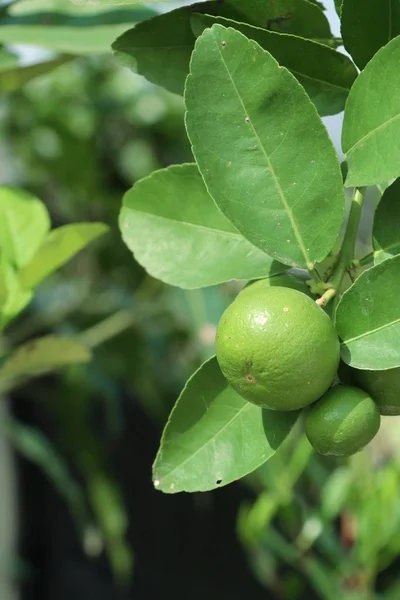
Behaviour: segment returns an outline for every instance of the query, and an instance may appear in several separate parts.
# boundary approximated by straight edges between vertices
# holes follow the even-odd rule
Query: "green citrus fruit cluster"
[[[257,281],[245,287],[223,314],[217,330],[216,343],[217,358],[222,372],[232,387],[245,399],[264,409],[282,411],[291,411],[305,409],[305,429],[308,439],[319,453],[346,456],[359,451],[373,439],[380,427],[380,413],[389,414],[400,413],[400,401],[395,393],[400,384],[400,369],[376,373],[360,371],[358,385],[333,385],[337,377],[340,359],[340,344],[333,321],[314,301],[304,280],[290,275],[284,275]]]

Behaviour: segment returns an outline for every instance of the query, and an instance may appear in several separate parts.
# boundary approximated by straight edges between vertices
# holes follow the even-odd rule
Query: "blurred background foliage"
[[[117,34],[153,12],[148,7],[82,8],[63,1],[23,0],[13,3],[0,20],[0,44],[40,41],[41,51],[3,47],[4,70],[0,67],[0,181],[33,192],[46,203],[54,226],[81,221],[104,221],[112,230],[40,285],[30,306],[7,329],[1,339],[1,354],[37,336],[52,333],[74,336],[95,351],[92,362],[28,381],[9,391],[2,404],[1,432],[16,453],[17,515],[4,518],[17,533],[15,552],[0,555],[0,581],[14,582],[13,592],[0,590],[1,599],[61,600],[72,597],[112,600],[122,598],[240,598],[313,599],[399,599],[400,501],[399,418],[385,418],[380,435],[368,449],[347,461],[317,457],[300,431],[296,429],[274,458],[245,480],[213,493],[166,497],[151,489],[151,467],[163,424],[188,375],[206,358],[212,355],[215,327],[222,312],[239,287],[234,283],[190,292],[165,286],[147,276],[122,243],[117,225],[121,196],[137,180],[160,167],[192,160],[184,129],[182,99],[156,87],[116,65],[107,49]],[[26,68],[55,59],[48,50],[66,53],[48,74],[28,82]],[[3,543],[8,534],[5,529],[0,531]],[[3,480],[2,494],[9,493]]]

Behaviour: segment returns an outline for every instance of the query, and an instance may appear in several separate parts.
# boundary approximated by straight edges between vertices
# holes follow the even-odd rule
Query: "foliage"
[[[0,90],[3,95],[5,164],[13,176],[4,179],[0,194],[0,322],[3,329],[0,380],[2,391],[9,393],[33,376],[62,368],[60,401],[45,407],[60,423],[64,449],[84,479],[83,493],[50,440],[12,420],[4,430],[17,449],[42,467],[71,507],[85,544],[94,517],[116,577],[122,582],[130,576],[134,557],[126,542],[127,521],[122,496],[102,444],[91,430],[94,392],[99,394],[109,430],[120,430],[117,380],[139,395],[146,411],[158,422],[164,422],[177,391],[191,370],[195,369],[169,417],[154,467],[154,485],[167,493],[210,490],[239,479],[254,492],[255,500],[241,508],[237,531],[258,579],[280,597],[301,598],[307,581],[321,598],[373,598],[377,576],[398,556],[398,459],[394,443],[378,457],[383,438],[347,463],[323,461],[315,456],[301,432],[293,414],[269,413],[247,403],[228,386],[213,355],[213,336],[221,313],[244,281],[274,276],[298,267],[335,321],[342,343],[342,358],[350,367],[375,370],[399,367],[398,327],[399,229],[396,224],[399,169],[398,147],[398,8],[395,2],[343,0],[334,4],[341,17],[343,43],[351,58],[340,53],[321,2],[301,0],[206,2],[158,14],[159,3],[124,2],[120,7],[107,2],[70,4],[65,0],[20,0],[4,6],[0,16]],[[366,192],[365,185],[385,189],[376,211],[367,255],[360,258],[354,252]],[[320,117],[344,111],[342,169]],[[118,70],[102,53],[112,53],[117,62],[184,98],[186,128],[196,164],[184,133],[182,100]],[[8,44],[33,44],[49,53],[27,66]],[[116,231],[101,235],[117,223],[117,202],[127,187],[141,178],[124,196],[119,222],[122,238],[137,260],[122,248]],[[398,598],[397,581],[389,581],[380,597]],[[67,268],[62,266],[97,237],[100,241]],[[355,187],[348,216],[344,218],[347,187]],[[293,577],[281,584],[284,564],[292,568]],[[166,288],[151,277],[179,288]],[[383,464],[382,456],[395,457]]]

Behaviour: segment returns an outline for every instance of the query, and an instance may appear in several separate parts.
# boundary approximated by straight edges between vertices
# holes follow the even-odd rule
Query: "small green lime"
[[[344,386],[338,386],[331,389],[316,403],[308,409],[305,422],[305,429],[307,437],[314,448],[320,453],[326,455],[349,456],[361,450],[374,438],[380,427],[380,414],[377,406],[369,395],[358,387]]]
[[[224,313],[218,327],[216,339],[217,358],[223,373],[234,389],[247,400],[267,409],[286,411],[299,409],[317,400],[331,385],[339,362],[339,341],[332,321],[308,296],[296,290],[283,287],[271,286],[261,280],[244,289]]]
[[[400,415],[400,368],[376,371],[369,371],[353,369],[352,371],[353,377],[359,386],[371,395],[377,404],[382,415]]]

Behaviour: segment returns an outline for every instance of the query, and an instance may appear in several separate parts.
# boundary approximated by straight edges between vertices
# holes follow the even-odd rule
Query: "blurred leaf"
[[[310,267],[316,262],[324,259],[334,244],[342,223],[344,204],[342,179],[336,153],[323,125],[303,88],[287,70],[279,66],[270,54],[235,30],[215,25],[198,38],[191,62],[191,73],[187,80],[185,95],[186,107],[186,126],[196,160],[208,190],[221,210],[246,239],[281,262],[292,266]]]
[[[338,15],[341,16],[341,10],[342,8],[343,0],[334,0],[335,8]]]
[[[271,53],[278,63],[289,70],[303,86],[318,110],[319,114],[323,116],[335,114],[343,110],[347,96],[353,83],[357,76],[357,70],[351,61],[343,54],[316,42],[291,35],[278,33],[259,28],[222,18],[198,15],[193,15],[192,20],[195,33],[200,35],[205,27],[211,27],[213,23],[218,23],[226,27],[232,27],[243,33],[246,37],[255,41],[265,50]]]
[[[323,486],[321,492],[321,512],[324,519],[332,520],[339,515],[348,499],[351,488],[352,481],[349,469],[343,467],[333,471]]]
[[[379,49],[384,46],[392,39],[400,34],[400,5],[398,0],[342,0],[341,17],[341,27],[344,46],[360,69],[363,69]]]
[[[223,3],[214,1],[185,6],[153,18],[128,31],[115,41],[113,45],[116,59],[123,65],[132,69],[152,82],[162,86],[175,93],[182,94],[192,52],[195,42],[190,20],[194,12],[225,17],[280,32],[296,34],[303,37],[326,41],[331,37],[329,24],[323,12],[317,7],[304,0],[276,0],[272,2],[260,2],[256,0],[227,0]]]
[[[23,377],[36,375],[40,373],[54,370],[70,364],[77,363],[88,362],[91,357],[90,351],[84,346],[78,342],[72,339],[50,335],[45,337],[34,339],[19,347],[4,361],[0,368],[0,385],[9,387],[10,383]]]
[[[71,60],[71,57],[66,56],[57,59],[41,62],[28,66],[19,66],[9,69],[0,69],[0,93],[11,92],[20,88],[31,80],[53,71],[53,70]]]
[[[3,48],[0,48],[0,74],[4,70],[9,70],[13,68],[18,66],[19,58],[17,54],[8,51]]]
[[[94,240],[108,231],[108,226],[101,223],[73,223],[52,230],[47,236],[30,261],[20,272],[20,278],[23,285],[27,288],[33,288],[45,278],[68,261],[77,253]]]
[[[354,368],[372,370],[385,370],[400,366],[400,255],[389,259],[363,272],[354,283],[343,295],[338,305],[336,313],[336,326],[342,341],[342,359]]]
[[[89,517],[85,503],[84,493],[79,484],[70,474],[68,466],[54,445],[46,438],[42,432],[35,428],[30,427],[15,420],[8,420],[1,424],[1,429],[7,436],[14,447],[19,453],[42,469],[48,478],[66,502],[70,511],[82,533],[89,521]]]
[[[187,383],[171,414],[163,434],[160,447],[153,468],[153,480],[156,488],[167,493],[205,491],[225,485],[244,476],[258,467],[272,456],[291,430],[298,413],[288,412],[265,411],[246,401],[230,387],[220,371],[216,358],[214,357],[202,365]]]
[[[42,202],[30,194],[21,189],[2,186],[0,190],[0,250],[4,258],[17,267],[21,267],[27,264],[43,240],[50,227],[50,220],[46,208]]]
[[[134,558],[132,550],[124,540],[128,524],[128,519],[123,499],[120,494],[120,490],[113,480],[104,473],[98,472],[99,473],[92,472],[87,481],[88,489],[91,505],[103,534],[106,541],[108,555],[112,565],[112,570],[119,583],[126,583],[131,578],[134,562]]]
[[[0,257],[0,329],[7,325],[10,321],[22,311],[31,299],[31,291],[27,290],[22,286],[17,273],[12,265],[6,261],[3,257]]]
[[[185,164],[161,170],[138,182],[124,197],[120,220],[120,226],[123,238],[139,263],[146,268],[151,275],[167,283],[189,289],[207,286],[234,279],[248,279],[266,277],[286,271],[287,267],[276,262],[244,239],[218,209],[207,191],[196,165]]]
[[[342,141],[343,150],[346,156],[348,171],[345,186],[357,186],[372,185],[384,183],[400,175],[400,147],[395,143],[388,143],[388,140],[397,140],[400,136],[400,96],[397,92],[400,86],[400,36],[389,43],[376,54],[357,78],[350,92],[346,105],[343,128]],[[386,90],[383,95],[382,89]]]
[[[398,496],[399,478],[393,465],[390,465],[377,475],[374,487],[369,494],[365,496],[357,508],[357,554],[361,564],[375,563],[379,550],[387,546],[389,539],[392,534],[398,535],[399,516],[398,505]]]
[[[6,13],[0,19],[0,42],[13,44],[20,43],[29,44],[46,48],[56,51],[72,54],[104,53],[109,52],[113,41],[127,29],[137,22],[150,17],[154,14],[152,10],[144,6],[129,9],[118,7],[106,12],[92,9],[93,7],[81,7],[80,12],[72,13],[64,9],[64,2],[46,3],[40,3],[32,1],[18,2],[11,4]]]
[[[400,179],[398,179],[385,190],[379,203],[374,217],[373,232],[374,259],[375,265],[391,257],[400,254]]]

